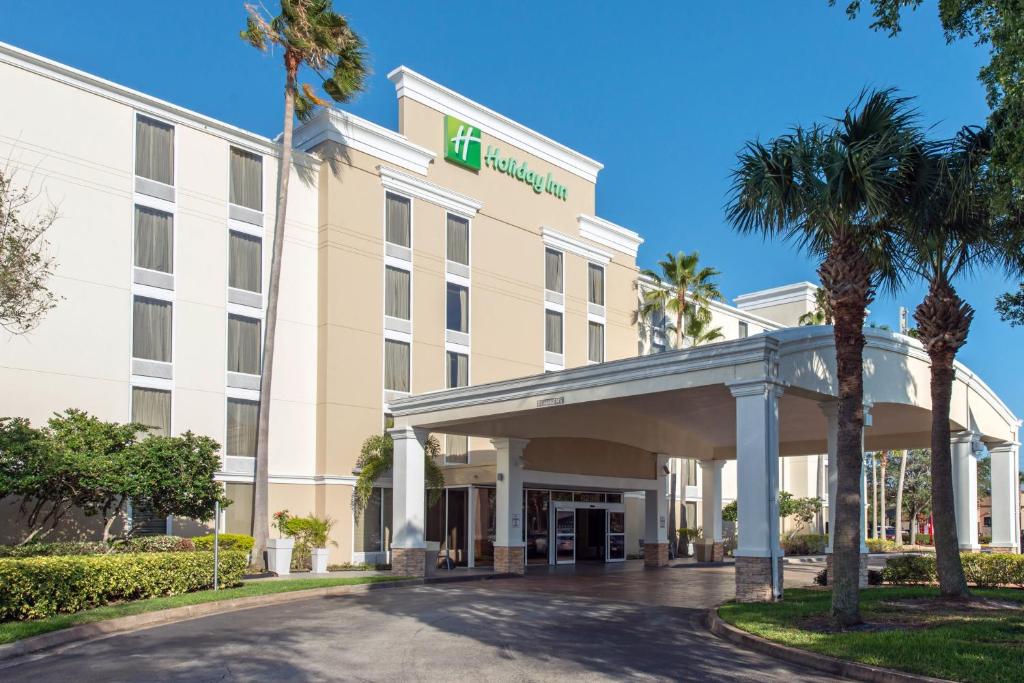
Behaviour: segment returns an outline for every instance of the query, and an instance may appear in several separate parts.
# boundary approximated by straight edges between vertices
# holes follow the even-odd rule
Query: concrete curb
[[[79,625],[30,637],[0,646],[0,669],[12,666],[30,655],[38,655],[66,645],[99,639],[112,635],[218,614],[315,598],[367,593],[376,590],[508,578],[516,576],[511,574],[482,574],[480,575],[431,577],[351,585],[340,585],[216,601],[150,612]]]
[[[737,645],[789,663],[800,665],[848,679],[878,683],[950,683],[945,679],[941,679],[917,675],[840,659],[775,643],[738,629],[722,620],[716,607],[708,610],[706,620],[709,630],[714,634]]]

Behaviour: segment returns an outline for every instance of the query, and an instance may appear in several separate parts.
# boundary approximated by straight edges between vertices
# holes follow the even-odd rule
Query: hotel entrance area
[[[522,512],[519,516],[525,550],[525,562],[529,565],[559,565],[581,563],[624,562],[627,556],[626,509],[623,492],[582,491],[524,488]],[[439,543],[438,568],[475,567],[494,567],[496,533],[496,491],[494,487],[473,485],[462,487],[447,487],[432,505],[428,499],[425,541]]]

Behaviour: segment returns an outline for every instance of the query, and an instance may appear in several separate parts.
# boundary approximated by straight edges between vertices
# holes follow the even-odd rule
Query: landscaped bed
[[[373,576],[369,577],[311,578],[248,582],[238,587],[219,590],[205,590],[163,597],[119,603],[69,614],[61,614],[36,620],[0,622],[0,644],[13,642],[25,638],[79,625],[161,610],[217,601],[336,586],[368,584],[400,580],[408,577]]]
[[[941,599],[935,587],[880,587],[863,590],[861,594],[861,610],[865,625],[837,632],[828,625],[831,591],[811,589],[789,589],[780,603],[726,604],[719,609],[720,616],[733,626],[774,642],[848,660],[951,680],[996,682],[1020,681],[1024,670],[1024,591],[1017,589],[972,589],[972,599],[962,602]]]

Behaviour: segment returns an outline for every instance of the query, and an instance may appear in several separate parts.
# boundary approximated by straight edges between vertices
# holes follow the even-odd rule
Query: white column
[[[491,440],[496,450],[496,546],[511,547],[524,547],[523,532],[523,452],[529,440],[514,438],[496,438]]]
[[[980,550],[978,535],[977,502],[977,460],[974,450],[975,434],[969,430],[951,435],[951,450],[954,497],[954,507],[956,515],[956,530],[960,549],[966,551],[975,551]]]
[[[393,474],[393,523],[394,527],[392,548],[407,549],[425,549],[424,524],[425,511],[424,448],[427,437],[427,432],[409,427],[395,427],[388,431],[394,441]]]
[[[1018,452],[1019,444],[1014,442],[994,446],[989,449],[991,460],[991,488],[992,547],[1020,553],[1019,506],[1017,500],[1019,481],[1019,467]]]
[[[667,489],[669,478],[665,471],[668,466],[669,456],[657,453],[657,473],[656,488],[645,491],[645,527],[644,544],[668,544],[668,500]]]
[[[702,520],[703,539],[708,543],[721,543],[723,539],[722,520],[722,473],[725,461],[719,460],[699,460],[701,471]]]
[[[742,600],[780,598],[783,592],[778,560],[782,554],[779,542],[778,487],[779,467],[779,400],[785,386],[772,380],[764,379],[753,381],[741,381],[728,385],[736,401],[736,431],[738,534],[739,546],[734,553],[737,558],[737,599]],[[765,577],[768,581],[762,590],[752,589],[747,576]],[[753,562],[754,558],[767,560],[768,566]],[[764,588],[770,591],[766,597],[763,592]]]
[[[838,401],[826,401],[819,404],[820,408],[826,419],[827,459],[827,477],[828,529],[829,536],[826,553],[831,554],[835,525],[835,513],[837,496],[838,476],[838,461],[837,454],[838,432]]]

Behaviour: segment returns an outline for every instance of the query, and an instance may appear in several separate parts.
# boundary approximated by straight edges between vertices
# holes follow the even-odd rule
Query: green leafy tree
[[[374,485],[377,480],[392,470],[394,453],[393,438],[388,434],[369,436],[363,443],[356,467],[358,471],[357,478],[352,495],[352,509],[357,516],[365,509],[372,495]],[[433,435],[426,440],[424,449],[425,465],[424,479],[428,495],[428,508],[439,501],[445,485],[444,473],[437,461],[441,453],[440,443]]]
[[[641,273],[654,281],[654,287],[644,290],[639,308],[632,316],[635,325],[664,313],[674,316],[674,322],[668,324],[667,328],[676,334],[677,348],[683,348],[688,335],[687,318],[704,317],[710,322],[710,301],[722,301],[723,297],[715,279],[721,273],[713,268],[700,265],[699,252],[686,253],[681,251],[676,254],[667,253],[664,260],[657,262],[661,272],[647,269]]]
[[[736,231],[792,241],[819,260],[818,274],[834,317],[838,410],[837,462],[839,475],[833,534],[834,584],[831,615],[841,627],[859,623],[860,482],[862,466],[864,320],[878,286],[899,287],[897,235],[891,216],[900,204],[907,156],[915,149],[920,136],[909,100],[888,91],[866,92],[833,123],[799,128],[768,142],[752,141],[739,153],[727,215]]]
[[[816,497],[796,497],[787,491],[780,491],[778,497],[779,515],[781,519],[792,517],[804,525],[809,525],[814,521],[817,514],[823,507],[823,499]]]
[[[832,313],[826,290],[819,286],[815,291],[815,309],[800,316],[798,320],[798,324],[803,326],[822,325],[831,325],[833,321]]]
[[[331,0],[280,0],[280,15],[272,17],[265,15],[263,5],[245,4],[249,19],[240,37],[263,52],[273,46],[281,49],[285,73],[284,102],[284,119],[278,180],[272,257],[265,318],[259,410],[253,504],[254,558],[263,563],[268,535],[268,497],[269,477],[268,462],[269,424],[281,266],[283,251],[289,180],[291,174],[294,119],[308,120],[319,106],[328,104],[309,83],[299,83],[299,70],[306,67],[317,79],[323,92],[334,102],[347,102],[363,89],[369,69],[362,40],[350,26],[346,18],[334,12]]]
[[[1024,326],[1024,283],[1021,283],[1019,290],[1015,293],[1008,292],[999,296],[996,303],[996,311],[1004,322],[1009,322],[1011,326]]]
[[[911,545],[916,544],[917,523],[920,516],[928,514],[931,510],[932,491],[931,474],[931,459],[930,452],[926,449],[916,449],[907,451],[902,500],[902,511],[908,513],[910,524],[910,530],[909,541]]]
[[[690,339],[692,346],[699,346],[704,344],[722,340],[725,338],[721,327],[711,327],[711,313],[709,309],[696,309],[687,319],[685,325],[685,335]]]

